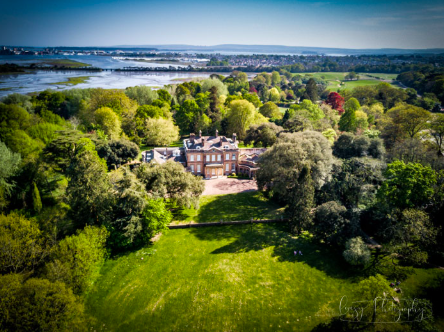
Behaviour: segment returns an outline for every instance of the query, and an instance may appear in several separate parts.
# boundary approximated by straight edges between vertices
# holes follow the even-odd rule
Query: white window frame
[[[226,157],[225,160],[229,160],[229,154],[227,153],[225,157]]]
[[[217,155],[217,161],[221,161],[221,155],[219,155],[221,154]]]
[[[199,163],[197,166],[197,173],[201,173],[201,166]]]
[[[236,154],[232,154],[232,160],[236,160]]]
[[[197,161],[201,161],[201,156],[199,153],[197,156]]]
[[[226,172],[229,172],[229,163],[227,163],[225,168]]]
[[[194,155],[190,155],[190,161],[194,161]]]
[[[190,165],[191,171],[193,174],[194,172],[194,165]]]
[[[232,165],[232,171],[235,171],[235,163],[230,164]]]
[[[216,157],[213,153],[213,155],[211,155],[211,160],[212,162],[216,161]]]
[[[206,155],[206,162],[210,162],[210,155]]]

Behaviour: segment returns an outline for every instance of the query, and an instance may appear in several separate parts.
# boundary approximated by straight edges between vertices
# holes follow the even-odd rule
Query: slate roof
[[[238,140],[233,143],[232,139],[229,139],[224,136],[198,136],[193,139],[195,140],[188,139],[186,140],[187,148],[190,149],[197,149],[208,150],[213,148],[222,149],[227,145],[228,145],[230,149],[238,149]]]
[[[145,151],[142,155],[143,157],[143,161],[148,162],[152,161],[159,164],[162,164],[169,160],[182,163],[186,163],[186,160],[183,148],[155,148],[149,151]],[[173,152],[175,151],[179,151],[179,155],[174,155]]]

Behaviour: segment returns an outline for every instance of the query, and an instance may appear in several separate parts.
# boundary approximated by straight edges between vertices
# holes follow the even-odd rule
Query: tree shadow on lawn
[[[342,253],[329,247],[320,245],[309,239],[301,237],[296,238],[291,236],[286,230],[288,226],[284,225],[275,225],[253,224],[252,225],[211,227],[205,228],[191,229],[191,233],[201,240],[211,241],[214,240],[233,239],[234,241],[211,252],[211,254],[220,254],[227,253],[238,254],[251,251],[257,251],[262,250],[268,247],[274,247],[272,256],[277,257],[280,262],[304,262],[310,266],[323,271],[331,277],[338,278],[356,278],[363,273],[355,269],[351,268],[342,258]],[[302,255],[298,255],[301,250]],[[294,255],[295,250],[298,254]]]
[[[197,215],[194,220],[199,223],[206,222],[230,221],[249,220],[252,218],[257,219],[267,219],[275,217],[281,214],[277,211],[280,207],[275,203],[263,200],[263,198],[259,192],[255,191],[256,192],[245,192],[236,194],[218,195],[217,198],[201,206]]]

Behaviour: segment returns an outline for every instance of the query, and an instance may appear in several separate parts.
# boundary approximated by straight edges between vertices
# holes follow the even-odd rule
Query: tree
[[[312,102],[308,99],[304,99],[300,104],[296,105],[292,105],[291,108],[295,110],[295,114],[301,113],[302,115],[305,111],[306,112],[308,116],[307,117],[310,121],[314,122],[319,120],[325,117],[325,115],[321,108],[316,104]]]
[[[254,119],[256,111],[254,105],[249,102],[245,100],[235,100],[230,103],[230,109],[227,116],[228,124],[228,134],[237,133],[240,140],[244,139],[246,135],[246,131],[250,125],[254,122]]]
[[[377,301],[378,298],[383,299],[387,298],[390,299],[395,296],[395,292],[390,286],[388,281],[381,275],[377,274],[359,282],[358,287],[359,291],[358,295],[360,300],[363,301],[367,300],[375,307],[375,311],[373,309],[372,322],[376,321],[377,310],[380,306],[380,302]]]
[[[300,172],[305,165],[311,167],[311,174],[316,188],[320,188],[328,179],[334,160],[331,151],[330,143],[322,134],[317,132],[306,131],[291,134],[285,133],[281,133],[277,141],[272,147],[262,154],[259,160],[259,169],[257,173],[257,181],[259,189],[266,189],[282,198],[287,197],[289,190],[294,182],[294,179],[299,177]]]
[[[160,165],[152,164],[144,164],[136,169],[136,174],[140,181],[144,184],[148,195],[155,199],[159,198],[168,199],[173,203],[179,206],[191,207],[198,208],[199,198],[204,189],[204,184],[202,179],[186,172],[181,164],[174,162],[166,162]]]
[[[114,140],[102,142],[97,145],[97,150],[99,157],[104,159],[107,163],[108,169],[112,169],[114,166],[118,167],[137,158],[139,154],[140,150],[138,146],[134,143],[124,139]]]
[[[333,149],[333,154],[337,157],[347,159],[345,158],[359,157],[367,155],[371,140],[365,136],[358,136],[351,133],[344,133],[334,142]]]
[[[104,226],[98,227],[87,226],[82,230],[77,232],[77,234],[67,237],[60,241],[53,255],[53,260],[46,265],[46,275],[48,279],[54,282],[58,281],[62,282],[68,286],[77,294],[85,292],[99,275],[100,268],[104,262],[107,253],[105,246],[108,233]]]
[[[46,331],[50,332],[67,331],[79,331],[86,330],[86,319],[83,306],[70,289],[60,282],[51,283],[49,280],[32,278],[22,284],[22,276],[15,274],[0,276],[0,329],[6,331]]]
[[[389,226],[384,232],[385,237],[389,239],[389,250],[393,253],[399,254],[402,259],[409,264],[419,265],[427,262],[428,258],[427,250],[431,249],[436,247],[437,230],[430,221],[428,215],[424,211],[416,209],[404,209],[400,215],[396,216]]]
[[[356,119],[355,123],[356,125],[356,129],[361,131],[365,130],[369,127],[368,118],[367,114],[364,112],[360,110],[359,110],[355,112]]]
[[[32,196],[33,208],[34,212],[38,213],[40,212],[42,208],[42,204],[39,191],[36,183],[34,182],[33,181]]]
[[[175,115],[175,119],[177,124],[179,124],[179,127],[182,132],[188,134],[194,131],[196,125],[202,112],[199,106],[195,100],[185,100],[177,111]],[[216,116],[218,114],[213,114]]]
[[[270,118],[274,118],[277,119],[282,118],[282,115],[280,111],[279,110],[278,106],[274,103],[270,101],[270,102],[265,103],[261,108],[260,106],[259,112],[266,117]]]
[[[330,201],[318,206],[316,209],[313,228],[314,235],[317,239],[322,240],[329,244],[339,245],[343,245],[345,242],[354,232],[353,230],[354,226],[346,216],[347,210],[345,207],[334,201]]]
[[[359,110],[360,106],[358,100],[354,98],[350,98],[345,104],[345,112],[341,117],[339,123],[339,129],[342,131],[347,131],[352,132],[356,131],[357,126],[356,111]]]
[[[435,114],[430,124],[431,134],[434,140],[436,147],[438,151],[438,155],[441,156],[443,155],[444,133],[444,114]]]
[[[343,257],[349,264],[354,265],[366,265],[370,261],[371,255],[370,249],[368,247],[364,242],[361,237],[350,238],[346,243],[346,249],[343,253]]]
[[[308,97],[303,99],[309,99],[314,103],[316,103],[318,100],[319,99],[318,94],[318,88],[316,82],[313,78],[310,78],[307,83],[306,86],[306,97]]]
[[[107,169],[106,162],[98,156],[93,143],[88,138],[82,138],[76,145],[80,145],[76,154],[73,158],[67,173],[69,180],[66,192],[68,204],[71,206],[70,215],[76,226],[82,228],[86,225],[99,225],[107,222],[110,215],[110,208],[112,200],[111,191],[111,187],[107,173]]]
[[[163,110],[159,107],[151,105],[144,105],[138,107],[136,113],[136,117],[139,121],[143,121],[142,122],[148,118],[158,118],[163,117],[165,118]]]
[[[434,186],[437,181],[437,175],[430,167],[417,163],[407,163],[397,160],[387,166],[385,173],[386,180],[382,184],[378,191],[377,195],[381,204],[385,204],[402,209],[409,208],[420,207],[430,202],[434,193]]]
[[[329,105],[334,109],[337,110],[340,115],[344,112],[344,111],[343,107],[345,102],[344,99],[339,93],[335,92],[330,92],[325,102]]]
[[[329,142],[333,145],[337,136],[337,134],[335,130],[331,128],[322,132],[322,135],[327,138]]]
[[[175,126],[172,120],[167,120],[162,118],[156,119],[150,118],[145,121],[144,132],[144,144],[151,146],[167,146],[178,140],[180,138],[179,133],[179,127]]]
[[[274,71],[273,71],[271,75],[271,81],[273,85],[278,85],[281,81],[281,77],[279,73],[280,72]]]
[[[313,215],[312,214],[312,210],[314,207],[314,196],[315,190],[311,174],[310,167],[305,165],[302,168],[297,179],[289,190],[288,205],[285,212],[288,214],[290,223],[291,231],[294,233],[299,234],[302,229],[308,229],[312,224]]]
[[[272,102],[276,103],[280,101],[280,96],[279,91],[275,88],[273,88],[269,90],[269,98]]]
[[[105,107],[111,108],[117,115],[122,115],[128,111],[137,108],[137,103],[129,98],[125,93],[120,90],[114,89],[103,89],[99,88],[93,90],[90,98],[89,107],[87,111],[94,111],[100,108]]]
[[[34,220],[28,219],[16,213],[11,213],[8,215],[0,215],[0,273],[22,273],[26,271],[31,271],[42,262],[49,252],[46,242],[37,224]]]
[[[284,131],[283,128],[271,122],[267,122],[260,125],[253,125],[247,130],[245,140],[244,138],[244,143],[248,145],[252,143],[255,146],[268,147],[273,145],[276,141],[278,134]]]
[[[97,125],[103,130],[106,135],[108,135],[110,139],[117,139],[120,137],[121,129],[121,123],[116,113],[111,109],[107,107],[103,107],[96,110],[94,114],[95,114],[95,120]]]
[[[148,240],[160,232],[168,229],[167,226],[172,221],[173,217],[171,212],[167,208],[164,200],[160,199],[153,199],[148,201],[142,213],[142,222],[144,226],[143,231],[144,238]]]
[[[11,179],[16,173],[18,171],[21,160],[20,155],[11,151],[4,143],[0,141],[0,211],[7,205],[6,199],[11,193],[16,183]]]
[[[114,217],[109,226],[110,234],[109,244],[114,249],[129,248],[143,244],[147,241],[145,234],[146,228],[142,214],[148,202],[148,194],[146,191],[145,184],[140,181],[133,172],[126,167],[121,168],[112,172],[110,178],[113,186],[116,192],[115,195],[116,203],[114,207]]]
[[[218,97],[222,95],[228,95],[228,91],[226,86],[225,86],[223,82],[216,78],[211,79],[210,77],[210,79],[206,79],[201,82],[202,90],[204,92],[211,91],[209,90],[213,87],[216,87],[217,89],[217,93]]]
[[[140,105],[150,105],[153,101],[159,97],[158,93],[157,92],[152,90],[151,88],[146,86],[140,85],[141,86],[130,87],[126,88],[125,93],[128,97],[136,101]],[[165,98],[167,98],[167,94],[166,96],[163,92]],[[165,100],[168,101],[170,100]]]
[[[402,103],[392,108],[384,115],[379,123],[379,127],[381,127],[381,135],[389,146],[391,146],[396,142],[400,141],[408,137],[411,138],[416,137],[422,130],[426,129],[431,118],[431,113],[419,107]]]

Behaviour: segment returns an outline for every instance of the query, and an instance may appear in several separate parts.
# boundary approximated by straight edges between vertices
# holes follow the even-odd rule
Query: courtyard
[[[202,195],[204,196],[240,193],[256,191],[258,190],[257,185],[255,180],[251,179],[244,179],[228,178],[224,177],[216,179],[205,180],[205,189]]]

